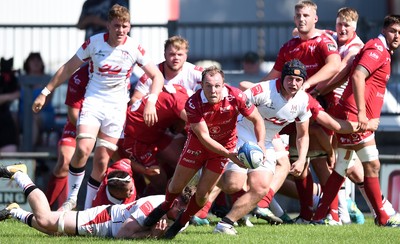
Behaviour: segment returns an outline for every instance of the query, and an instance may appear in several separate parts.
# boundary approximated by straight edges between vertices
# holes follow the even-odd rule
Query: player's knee
[[[104,147],[108,149],[113,151],[117,151],[118,147],[118,146],[112,143],[100,138],[98,138],[96,142],[96,147]]]
[[[372,146],[367,146],[357,151],[357,154],[361,162],[371,162],[379,159],[379,152],[375,145],[370,145]]]

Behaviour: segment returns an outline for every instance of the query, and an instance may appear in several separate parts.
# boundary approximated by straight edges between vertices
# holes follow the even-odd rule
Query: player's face
[[[164,55],[165,57],[166,64],[168,68],[174,71],[181,71],[183,66],[187,59],[187,49],[182,49],[184,48],[178,49],[170,45],[165,51]]]
[[[283,82],[283,86],[284,90],[283,94],[288,97],[293,97],[299,90],[303,84],[304,82],[303,78],[302,78],[298,76],[290,75],[286,75]]]
[[[208,75],[206,75],[203,82],[202,83],[202,88],[207,99],[209,103],[214,104],[215,104],[221,101],[222,97],[222,91],[224,87],[224,82],[222,77],[221,74],[217,73],[212,76]]]
[[[130,23],[119,20],[115,18],[110,22],[107,23],[107,27],[109,32],[109,39],[108,43],[112,46],[117,46],[123,44],[130,30]]]
[[[116,198],[116,199],[123,200],[123,199],[131,197],[131,196],[134,192],[135,191],[134,184],[131,180],[129,183],[124,185],[125,186],[116,191],[110,192],[112,196]]]
[[[343,18],[339,17],[338,17],[336,21],[336,30],[337,34],[338,42],[339,45],[343,45],[355,35],[355,28],[356,22],[354,21],[348,21]]]
[[[393,24],[384,29],[383,30],[382,32],[386,39],[389,49],[392,51],[396,50],[399,47],[400,43],[400,25],[398,24]]]
[[[301,34],[306,34],[310,32],[311,30],[315,28],[315,25],[318,19],[315,10],[310,7],[302,7],[304,8],[296,9],[295,12],[294,21],[300,35]]]

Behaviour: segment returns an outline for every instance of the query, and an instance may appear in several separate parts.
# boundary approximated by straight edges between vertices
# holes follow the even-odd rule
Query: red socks
[[[68,195],[67,188],[68,177],[63,177],[59,178],[51,174],[50,179],[49,178],[47,189],[45,194],[49,202],[49,205],[52,206],[57,200],[58,198],[58,202],[62,204],[66,201]]]
[[[364,180],[364,189],[367,196],[377,216],[377,219],[381,225],[385,225],[386,224],[389,217],[385,211],[382,204],[382,198],[380,186],[379,179],[378,177],[366,177],[365,175]]]

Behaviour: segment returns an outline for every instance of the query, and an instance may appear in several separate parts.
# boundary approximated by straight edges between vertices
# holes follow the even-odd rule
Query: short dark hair
[[[400,15],[396,15],[392,14],[394,15],[387,15],[384,19],[383,27],[384,29],[392,25],[393,24],[400,24]]]
[[[107,185],[110,190],[119,190],[123,188],[125,186],[132,181],[132,177],[130,176],[128,172],[121,170],[115,170],[107,174]]]

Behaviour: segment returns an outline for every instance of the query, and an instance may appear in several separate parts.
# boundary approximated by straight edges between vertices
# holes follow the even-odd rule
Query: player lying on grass
[[[143,227],[143,221],[152,210],[156,206],[163,202],[165,197],[164,195],[155,195],[142,198],[132,203],[127,204],[107,205],[92,208],[82,211],[71,211],[61,212],[51,211],[50,207],[44,193],[38,188],[35,185],[26,173],[26,165],[21,164],[6,166],[0,166],[0,177],[14,180],[18,186],[22,188],[33,213],[23,210],[15,203],[10,204],[4,209],[0,211],[0,221],[10,218],[14,218],[44,233],[51,235],[59,234],[121,238],[131,239],[135,238],[158,237],[162,235],[166,229],[168,219],[174,220],[177,216],[186,206],[190,197],[195,192],[193,188],[185,188],[182,194],[175,201],[172,208],[168,211],[166,215],[152,227]]]

